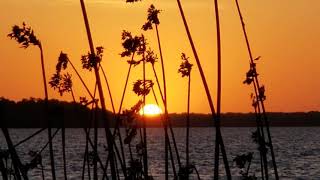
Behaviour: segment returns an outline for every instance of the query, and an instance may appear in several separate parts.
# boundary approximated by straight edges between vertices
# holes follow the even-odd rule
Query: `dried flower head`
[[[88,69],[89,71],[93,70],[91,69],[95,67],[102,61],[103,53],[103,49],[105,49],[101,46],[97,47],[96,48],[96,52],[97,50],[96,54],[91,54],[89,51],[87,55],[82,55],[81,59],[82,65],[84,69]]]
[[[19,25],[14,25],[12,28],[12,32],[8,34],[8,37],[12,38],[10,39],[15,39],[18,43],[22,45],[22,48],[26,48],[29,47],[30,44],[41,47],[39,46],[41,45],[39,40],[38,40],[34,34],[34,31],[30,28],[32,27],[27,27],[25,23],[23,21],[22,27],[17,26]]]
[[[62,75],[61,74],[57,72],[52,76],[51,81],[49,81],[50,86],[55,90],[59,90],[58,91],[60,94],[62,96],[64,92],[70,92],[72,88],[72,84],[71,75],[67,73]]]
[[[144,96],[148,95],[150,91],[154,84],[152,81],[153,80],[144,80],[146,81],[141,80],[137,80],[134,84],[133,89],[134,93],[138,95],[139,96]]]
[[[134,53],[138,51],[140,46],[141,46],[142,42],[142,37],[140,36],[131,36],[133,35],[129,32],[124,30],[122,33],[122,37],[121,39],[123,40],[122,45],[124,49],[124,51],[120,54],[122,58],[123,57],[129,57]]]
[[[181,65],[180,63],[180,69],[179,67],[178,72],[182,74],[182,77],[188,76],[186,77],[190,76],[190,74],[192,69],[193,63],[192,65],[189,61],[189,57],[187,57],[185,53],[182,53],[181,57],[182,61]]]
[[[155,51],[153,51],[149,48],[146,52],[145,60],[153,65],[154,65],[158,58],[156,54],[153,52]]]
[[[63,53],[62,50],[59,56],[58,61],[58,62],[56,66],[56,70],[57,72],[61,72],[62,68],[64,71],[67,67],[67,66],[69,59],[66,53]]]
[[[151,4],[148,10],[147,22],[142,26],[142,29],[145,31],[152,29],[153,29],[152,24],[159,25],[160,23],[158,16],[158,14],[159,14],[161,10],[156,9],[154,5],[152,4]]]

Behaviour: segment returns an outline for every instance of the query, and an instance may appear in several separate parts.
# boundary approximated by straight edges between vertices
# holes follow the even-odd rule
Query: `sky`
[[[316,0],[305,1],[301,0],[278,0],[261,1],[241,0],[240,3],[254,57],[262,56],[257,65],[260,81],[266,88],[266,110],[274,112],[320,111],[320,21],[319,17],[320,1]],[[118,109],[128,67],[127,58],[121,58],[121,34],[123,30],[131,31],[133,35],[144,34],[151,48],[159,53],[155,31],[142,32],[141,27],[146,20],[148,7],[152,4],[162,10],[159,16],[160,21],[159,30],[162,47],[167,80],[168,102],[169,112],[185,113],[187,106],[187,78],[182,78],[178,71],[181,61],[180,56],[183,51],[190,58],[190,62],[194,64],[191,76],[191,112],[202,113],[209,113],[210,111],[199,73],[186,34],[176,1],[172,0],[144,0],[138,3],[131,4],[121,0],[86,0],[86,4],[94,45],[105,47],[102,65],[107,75],[116,109]],[[43,98],[44,94],[42,80],[39,48],[31,47],[27,49],[19,48],[18,44],[7,37],[13,25],[20,25],[25,22],[32,27],[43,45],[45,60],[46,76],[48,80],[55,71],[57,59],[61,51],[67,53],[70,59],[75,65],[93,92],[95,80],[94,73],[81,69],[81,55],[88,53],[89,48],[79,0],[53,0],[49,1],[35,0],[0,0],[0,50],[1,54],[0,63],[0,96],[18,101],[28,97]],[[249,68],[249,59],[235,3],[235,1],[219,1],[222,48],[222,112],[252,112],[251,99],[252,87],[242,83]],[[181,0],[195,45],[208,82],[215,106],[216,104],[217,61],[215,20],[213,0]],[[133,68],[124,102],[124,108],[131,108],[139,99],[132,91],[133,82],[142,78],[142,66]],[[68,72],[72,74],[76,99],[82,96],[89,97],[73,70],[68,67]],[[72,101],[70,94],[66,94],[62,97],[50,87],[49,92],[49,98]],[[107,108],[111,109],[110,99],[104,83],[105,97],[107,104]],[[147,71],[147,79],[154,79],[150,64]],[[147,103],[155,103],[153,96],[147,96]],[[156,65],[157,73],[162,75],[159,61]]]

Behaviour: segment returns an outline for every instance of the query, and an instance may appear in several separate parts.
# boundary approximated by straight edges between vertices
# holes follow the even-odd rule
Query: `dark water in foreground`
[[[294,127],[272,127],[271,129],[279,174],[282,179],[320,179],[320,127],[302,127],[298,128]],[[214,128],[191,128],[190,156],[191,162],[194,162],[199,172],[202,179],[212,179],[213,174],[214,152]],[[239,171],[231,161],[236,155],[248,152],[255,152],[251,172],[256,174],[256,177],[260,175],[259,169],[260,165],[256,146],[252,141],[250,137],[255,128],[222,128],[222,133],[228,156],[229,163],[231,167],[232,176],[239,176]],[[66,134],[67,167],[69,179],[81,179],[82,167],[83,156],[85,149],[85,135],[83,129],[67,129]],[[148,150],[150,173],[156,179],[163,179],[164,169],[164,146],[163,129],[159,128],[150,128],[148,131]],[[37,151],[41,149],[47,141],[47,130],[39,135],[18,147],[18,152],[22,159],[26,162],[31,159],[28,154],[29,150]],[[54,140],[54,144],[56,163],[56,167],[58,179],[63,179],[63,172],[61,146],[61,135],[59,131]],[[181,128],[174,128],[174,130],[182,162],[184,162],[184,157],[185,129]],[[38,129],[10,129],[13,141],[16,143],[36,131]],[[43,161],[46,179],[50,179],[51,177],[49,162],[49,154],[47,148],[43,152]],[[101,158],[105,161],[107,155],[104,150],[105,139],[104,135],[104,131],[100,128],[99,137],[99,151]],[[41,170],[35,169],[30,172],[30,179],[41,179]],[[0,133],[0,149],[6,149],[6,143],[2,133]],[[219,173],[223,176],[225,171],[221,168]],[[269,163],[271,164],[271,157]]]

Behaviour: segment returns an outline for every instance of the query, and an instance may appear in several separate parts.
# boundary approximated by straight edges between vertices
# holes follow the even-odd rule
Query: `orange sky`
[[[266,105],[268,111],[303,111],[320,110],[320,21],[319,17],[320,1],[316,0],[302,1],[303,0],[262,1],[240,0],[241,5],[254,56],[263,56],[257,65],[261,81],[266,87],[267,100]],[[25,50],[20,48],[16,42],[6,37],[15,23],[20,25],[24,21],[34,29],[44,48],[46,73],[49,80],[55,69],[55,65],[60,51],[66,52],[79,70],[81,66],[80,57],[89,51],[79,0],[53,0],[49,1],[35,0],[1,0],[0,5],[1,24],[0,29],[0,50],[1,54],[0,79],[0,96],[16,100],[31,97],[44,97],[43,93],[39,49],[32,47]],[[146,19],[147,9],[151,3],[163,10],[160,15],[160,23],[159,27],[168,81],[168,100],[169,112],[186,112],[187,84],[187,79],[181,78],[177,71],[181,62],[180,57],[181,52],[185,52],[191,59],[191,63],[195,63],[178,9],[177,5],[175,0],[147,0],[134,4],[126,4],[124,0],[87,0],[86,4],[95,46],[105,46],[105,52],[102,64],[106,71],[109,79],[116,107],[118,108],[128,66],[125,59],[118,55],[122,51],[121,42],[121,30],[127,30],[135,34],[143,33],[140,29]],[[249,66],[246,48],[234,1],[220,1],[222,41],[222,66],[223,70],[222,95],[222,112],[247,112],[252,111],[250,96],[252,88],[242,83]],[[213,97],[216,98],[216,46],[215,24],[212,0],[181,0],[210,88]],[[191,112],[209,113],[209,108],[197,68],[194,66],[192,74]],[[141,66],[134,69],[129,85],[129,91],[125,99],[124,107],[129,108],[139,99],[131,92],[133,82],[140,77]],[[73,76],[75,96],[88,96],[73,71],[69,69]],[[95,80],[92,72],[81,70],[83,77],[92,90]],[[151,46],[158,52],[154,30],[144,33]],[[49,97],[67,100],[72,100],[68,94],[62,97],[50,88]],[[147,103],[154,103],[153,98],[147,97]],[[107,105],[111,110],[109,99],[106,95]],[[157,69],[160,75],[160,66],[158,62]]]

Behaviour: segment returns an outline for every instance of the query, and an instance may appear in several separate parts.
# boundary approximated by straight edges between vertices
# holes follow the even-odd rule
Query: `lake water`
[[[279,174],[281,179],[320,179],[320,127],[272,127],[271,131],[273,138],[273,142]],[[190,159],[196,166],[202,179],[213,179],[214,155],[214,128],[191,128],[190,147]],[[222,128],[222,134],[224,141],[232,174],[235,177],[239,176],[239,170],[231,160],[237,155],[249,152],[255,152],[252,166],[250,172],[260,176],[259,165],[259,158],[256,145],[252,142],[251,133],[255,128],[231,128]],[[85,134],[83,129],[66,129],[66,137],[67,169],[69,179],[80,179],[82,172],[82,165],[85,148]],[[164,146],[163,129],[159,128],[150,128],[148,131],[148,159],[150,174],[157,179],[163,179],[164,169]],[[28,162],[30,158],[28,154],[29,150],[38,151],[44,146],[47,141],[47,131],[43,132],[17,148],[20,156],[24,163]],[[63,171],[61,147],[61,135],[59,131],[54,140],[54,144],[57,175],[59,180],[63,178]],[[176,139],[182,162],[184,163],[184,157],[185,129],[181,128],[174,128]],[[10,133],[15,144],[39,129],[10,129]],[[104,131],[100,128],[99,137],[99,155],[105,162],[107,154],[104,150],[105,138]],[[46,179],[50,179],[51,174],[49,162],[49,154],[47,148],[42,152]],[[41,172],[38,168],[29,172],[30,179],[41,179]],[[6,149],[6,143],[2,133],[0,133],[0,149]],[[222,166],[219,171],[222,176],[225,174]],[[268,162],[272,164],[270,157]],[[272,168],[270,168],[270,174],[272,174]]]

